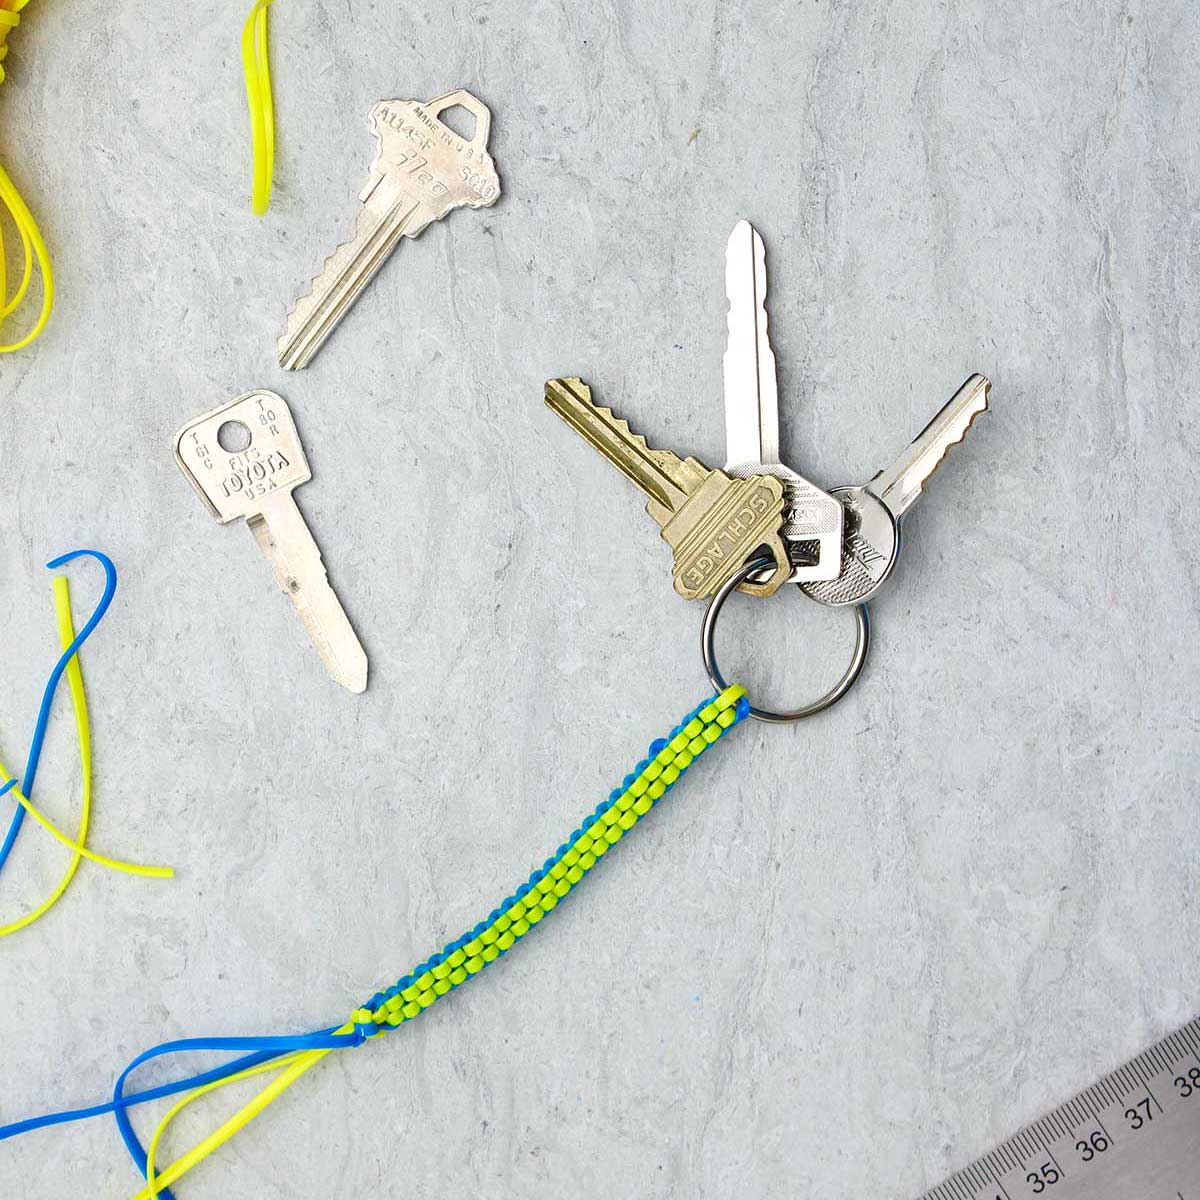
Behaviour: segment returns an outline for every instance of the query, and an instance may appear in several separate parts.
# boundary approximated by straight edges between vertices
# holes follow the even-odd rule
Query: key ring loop
[[[761,721],[780,724],[797,722],[825,711],[846,695],[857,680],[865,663],[871,641],[869,615],[866,603],[854,607],[856,623],[856,641],[850,664],[834,686],[812,703],[790,711],[776,711],[750,706],[750,716]],[[742,583],[754,575],[775,565],[771,557],[760,557],[749,560],[722,585],[710,600],[702,626],[701,648],[706,670],[715,689],[723,690],[728,686],[717,664],[714,643],[717,618],[730,594]]]

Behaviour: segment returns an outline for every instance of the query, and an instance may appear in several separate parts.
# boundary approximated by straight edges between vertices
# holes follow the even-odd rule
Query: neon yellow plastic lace
[[[244,1070],[228,1078],[205,1085],[187,1094],[173,1105],[162,1119],[147,1147],[147,1185],[142,1194],[153,1200],[161,1195],[159,1188],[159,1178],[156,1171],[156,1163],[158,1147],[169,1126],[186,1107],[207,1093],[252,1077],[285,1069],[302,1055],[296,1054]]]
[[[268,52],[268,29],[267,8],[274,0],[256,0],[244,26],[242,36],[242,54],[250,122],[253,158],[252,207],[255,214],[261,216],[267,212],[270,203],[274,168],[274,110]]]
[[[36,222],[15,184],[4,167],[0,164],[0,199],[21,239],[23,248],[23,267],[22,278],[13,295],[9,298],[3,228],[0,222],[0,326],[23,304],[33,280],[36,266],[40,272],[42,284],[42,304],[40,313],[31,329],[22,337],[12,342],[0,344],[0,353],[18,351],[32,343],[45,329],[53,306],[54,282],[49,254]],[[7,33],[19,24],[21,11],[29,0],[0,0],[0,83],[6,78],[3,63],[8,51]]]

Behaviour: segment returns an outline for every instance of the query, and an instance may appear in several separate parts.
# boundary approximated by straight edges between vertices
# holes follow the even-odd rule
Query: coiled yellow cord
[[[242,33],[242,54],[250,122],[253,156],[252,208],[256,215],[263,216],[270,206],[274,161],[274,112],[269,62],[267,8],[274,0],[256,0]]]
[[[31,285],[35,271],[35,260],[42,279],[42,304],[40,313],[31,330],[16,341],[0,344],[0,353],[18,351],[32,343],[45,329],[53,306],[54,282],[49,254],[36,221],[4,167],[0,164],[0,198],[21,238],[24,262],[21,282],[10,299],[8,293],[3,230],[0,225],[0,325],[22,305]],[[19,24],[21,11],[29,0],[0,0],[0,83],[6,77],[3,65],[8,49],[6,40],[8,32]]]

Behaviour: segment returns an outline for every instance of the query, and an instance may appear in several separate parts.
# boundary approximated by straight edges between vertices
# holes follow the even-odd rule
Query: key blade
[[[798,582],[835,579],[840,569],[843,513],[840,503],[780,462],[778,396],[775,358],[770,344],[765,300],[767,288],[764,241],[750,223],[743,219],[735,225],[726,248],[726,290],[728,301],[728,341],[723,363],[727,448],[726,472],[742,476],[763,472],[782,478],[788,491],[788,514],[783,531],[784,538],[796,549],[793,578]],[[817,552],[813,562],[806,557],[813,548]]]
[[[329,584],[319,549],[290,492],[280,492],[263,503],[261,512],[248,522],[261,549],[270,563],[281,590],[290,597],[326,667],[337,682],[352,693],[359,694],[366,689],[368,669],[367,656],[335,592]]]
[[[335,327],[388,258],[403,235],[415,236],[426,223],[420,201],[384,179],[373,188],[367,201],[359,207],[353,238],[338,247],[327,259],[305,295],[300,298],[289,313],[285,330],[276,343],[281,367],[288,370],[302,369],[310,362]]]
[[[649,447],[644,437],[633,433],[627,422],[615,416],[611,409],[599,407],[592,401],[590,388],[577,377],[548,380],[545,389],[545,402],[578,434],[640,489],[651,501],[651,515],[661,523],[665,516],[678,511],[699,479],[693,480],[686,464],[674,454]],[[664,516],[654,509],[655,504]]]
[[[898,521],[922,492],[926,483],[947,455],[951,447],[962,441],[975,418],[988,408],[990,381],[982,375],[973,373],[892,466],[877,475],[866,487],[883,502]]]
[[[765,248],[759,233],[744,219],[734,226],[726,248],[726,291],[728,302],[728,341],[723,363],[727,448],[726,470],[779,463],[778,402],[775,359],[768,337],[768,320],[765,307],[766,285]]]

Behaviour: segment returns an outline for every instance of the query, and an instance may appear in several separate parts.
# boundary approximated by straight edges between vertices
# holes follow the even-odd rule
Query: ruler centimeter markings
[[[924,1200],[1200,1200],[1200,1020],[1199,1016],[1182,1029],[1170,1035],[1012,1137],[920,1198]]]

